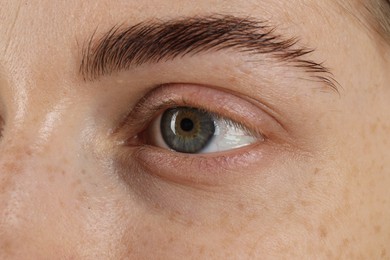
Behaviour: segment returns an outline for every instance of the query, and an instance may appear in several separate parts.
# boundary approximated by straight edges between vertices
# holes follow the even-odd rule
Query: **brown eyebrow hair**
[[[323,82],[337,92],[337,83],[329,69],[319,62],[315,62],[307,57],[314,49],[303,47],[298,47],[298,38],[285,38],[276,33],[276,29],[266,24],[266,22],[247,17],[243,18],[229,15],[211,15],[213,16],[186,17],[165,21],[152,21],[142,22],[129,27],[115,26],[97,40],[95,32],[82,49],[82,60],[80,68],[80,72],[85,80],[93,80],[103,75],[108,75],[115,71],[127,70],[132,67],[147,63],[155,63],[174,59],[180,57],[213,51],[219,51],[229,49],[244,53],[257,54],[268,54],[277,61],[296,67],[308,73],[310,80]]]

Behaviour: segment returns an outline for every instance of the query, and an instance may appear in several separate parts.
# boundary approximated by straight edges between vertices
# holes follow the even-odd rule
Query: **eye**
[[[225,151],[238,148],[249,145],[265,138],[252,134],[244,125],[229,119],[201,109],[192,107],[181,106],[172,108],[166,110],[152,122],[151,126],[146,131],[146,142],[152,145],[173,150],[182,153],[211,153]]]
[[[284,147],[289,140],[288,134],[275,115],[273,111],[266,106],[245,96],[216,87],[180,83],[160,85],[144,95],[123,119],[118,128],[111,131],[117,142],[118,146],[117,155],[118,166],[125,172],[132,173],[136,172],[159,176],[166,180],[185,185],[214,185],[232,182],[237,178],[237,172],[241,172],[245,168],[252,173],[252,166],[258,169],[268,167]],[[133,182],[133,174],[129,174],[129,182]]]

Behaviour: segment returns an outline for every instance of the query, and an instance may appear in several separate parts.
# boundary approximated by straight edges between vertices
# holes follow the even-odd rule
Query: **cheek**
[[[329,173],[317,168],[300,168],[296,165],[268,172],[272,176],[262,181],[253,180],[252,185],[245,184],[247,191],[239,192],[230,187],[230,192],[222,189],[217,192],[195,192],[188,186],[183,195],[176,187],[159,186],[160,196],[168,189],[171,193],[172,201],[176,200],[181,207],[163,206],[149,202],[141,205],[139,213],[126,223],[127,229],[122,240],[125,254],[136,257],[153,258],[157,253],[163,258],[170,258],[174,255],[180,258],[192,257],[197,258],[221,259],[228,258],[265,258],[273,256],[283,257],[300,254],[310,256],[332,252],[326,248],[324,241],[334,241],[337,237],[333,228],[337,219],[337,214],[342,215],[337,209],[341,207],[340,186],[333,179],[329,178]],[[287,175],[291,176],[289,182],[280,183],[280,179]],[[307,175],[311,177],[304,180],[299,178]],[[263,192],[268,183],[268,192]]]
[[[0,184],[0,217],[1,221],[0,228],[1,232],[0,251],[6,256],[17,255],[21,258],[26,252],[39,253],[32,248],[37,247],[50,248],[44,245],[51,245],[62,253],[65,249],[67,244],[61,248],[61,241],[57,240],[61,235],[67,243],[74,234],[70,233],[66,235],[63,231],[68,227],[77,225],[77,221],[69,217],[77,210],[76,185],[72,183],[77,181],[65,157],[52,154],[51,157],[47,151],[43,151],[39,157],[44,159],[37,160],[37,153],[28,147],[18,147],[10,145],[2,151],[0,162],[1,179]],[[78,228],[71,228],[77,232]]]
[[[236,215],[237,212],[227,210],[219,212],[209,212],[208,218],[203,221],[199,219],[190,219],[180,213],[180,211],[161,213],[161,209],[156,208],[151,211],[147,210],[131,222],[125,232],[122,241],[123,254],[135,258],[154,258],[157,254],[163,259],[171,259],[173,256],[178,259],[190,258],[197,259],[222,259],[228,257],[237,257],[241,258],[253,252],[255,243],[259,238],[258,231],[263,228],[257,225],[256,220],[257,214],[253,212],[243,212],[244,217]],[[238,207],[242,208],[241,203]]]
[[[118,196],[114,191],[118,189],[105,176],[102,170],[92,166],[88,159],[79,154],[76,156],[61,149],[53,149],[54,145],[37,150],[26,147],[3,144],[2,154],[0,161],[0,259],[22,259],[27,256],[38,259],[43,258],[57,258],[61,256],[68,258],[81,258],[97,254],[93,249],[98,245],[102,252],[109,252],[113,241],[119,237],[116,226],[122,223],[116,220],[122,216]]]

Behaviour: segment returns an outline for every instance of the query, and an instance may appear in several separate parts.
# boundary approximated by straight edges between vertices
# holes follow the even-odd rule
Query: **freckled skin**
[[[390,233],[390,123],[390,47],[379,43],[352,17],[341,15],[333,1],[212,1],[185,2],[172,0],[124,1],[0,1],[0,115],[4,122],[0,146],[0,259],[385,259],[389,257]],[[204,14],[205,13],[229,13],[274,20],[286,34],[296,33],[318,50],[314,55],[331,67],[341,87],[339,95],[311,91],[309,82],[301,86],[290,84],[296,94],[280,113],[294,121],[302,122],[297,142],[311,148],[309,153],[292,146],[285,154],[275,153],[274,160],[266,168],[262,162],[238,169],[236,174],[242,177],[238,182],[212,187],[202,187],[176,184],[143,172],[135,166],[126,172],[118,166],[115,142],[107,134],[136,102],[125,98],[139,95],[135,87],[154,78],[148,67],[140,72],[131,74],[133,88],[103,84],[104,80],[92,83],[84,83],[77,74],[80,57],[79,46],[97,29],[104,31],[120,23],[134,24],[144,19]],[[218,58],[210,61],[215,69],[214,74],[226,73],[223,64]],[[234,74],[224,80],[238,85],[244,79]],[[184,62],[173,67],[185,68],[189,65]],[[169,62],[156,69],[162,72]],[[308,95],[314,103],[306,104]],[[162,73],[167,77],[176,73]],[[187,77],[195,74],[194,70]]]

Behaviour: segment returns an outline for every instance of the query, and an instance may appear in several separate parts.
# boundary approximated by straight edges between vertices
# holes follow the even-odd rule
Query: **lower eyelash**
[[[234,177],[231,173],[235,173],[239,168],[241,172],[244,168],[253,166],[255,161],[262,160],[263,152],[267,145],[252,144],[246,150],[244,147],[240,153],[226,153],[220,154],[216,153],[212,154],[197,154],[193,155],[177,153],[161,148],[157,148],[146,145],[136,148],[132,156],[133,160],[137,161],[137,167],[146,173],[150,173],[168,181],[184,184],[211,185],[215,186],[217,182],[225,182]],[[262,146],[263,149],[258,149]]]

